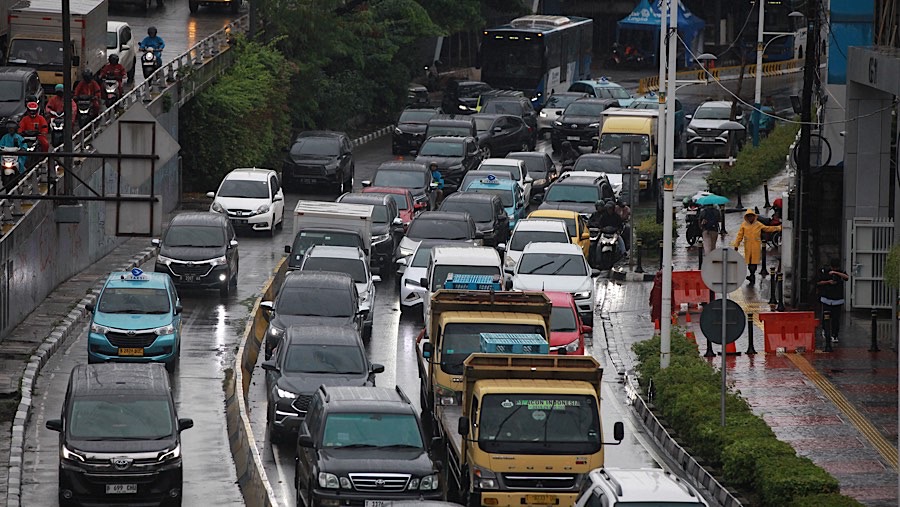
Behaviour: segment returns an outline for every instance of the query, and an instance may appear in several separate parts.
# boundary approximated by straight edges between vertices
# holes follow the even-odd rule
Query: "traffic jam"
[[[241,281],[239,239],[270,236],[284,242],[285,277],[274,298],[258,304],[268,324],[253,383],[264,385],[265,442],[294,463],[286,479],[297,505],[386,507],[395,505],[588,506],[650,500],[680,505],[707,505],[695,488],[659,469],[603,471],[605,451],[626,438],[623,422],[602,418],[602,367],[586,348],[594,323],[597,281],[629,256],[631,205],[656,196],[656,96],[638,97],[607,78],[590,78],[590,35],[575,53],[568,82],[541,73],[529,82],[500,79],[516,61],[512,34],[542,34],[548,46],[558,32],[591,33],[591,20],[520,18],[485,34],[483,81],[452,81],[438,106],[414,88],[391,134],[391,160],[381,163],[369,179],[358,179],[351,138],[343,132],[309,131],[296,135],[281,169],[236,168],[209,194],[209,211],[179,212],[152,243],[159,251],[152,265],[111,273],[91,307],[86,363],[72,369],[59,418],[45,420],[46,429],[59,433],[59,505],[106,503],[180,505],[184,502],[181,434],[195,425],[175,408],[172,375],[179,367],[185,306],[178,291],[203,291],[205,297],[234,298]],[[416,390],[379,382],[387,367],[371,359],[371,344],[378,339],[376,288],[396,284],[399,317],[421,329],[408,351],[420,382]],[[734,142],[710,124],[729,120],[731,103],[704,103],[693,117],[680,115],[676,133],[677,151],[689,157],[721,155]],[[638,137],[641,159],[633,178],[621,164],[622,145]],[[319,195],[290,202],[288,193],[301,191]],[[649,483],[659,488],[652,498],[637,490]]]

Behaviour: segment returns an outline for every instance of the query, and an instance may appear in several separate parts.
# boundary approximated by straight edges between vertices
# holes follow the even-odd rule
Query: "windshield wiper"
[[[389,445],[384,445],[376,446],[380,449],[391,448],[396,448],[400,449],[403,448],[418,449],[422,449],[422,447],[418,445],[406,444],[391,444]]]
[[[539,270],[557,261],[553,260],[544,263],[526,272],[521,273],[524,274],[533,274]]]
[[[371,444],[358,443],[352,444],[337,446],[333,446],[329,448],[333,449],[340,449],[363,448],[377,448],[380,446],[373,445]]]
[[[574,258],[570,257],[564,261],[558,268],[551,273],[551,275],[556,275]]]

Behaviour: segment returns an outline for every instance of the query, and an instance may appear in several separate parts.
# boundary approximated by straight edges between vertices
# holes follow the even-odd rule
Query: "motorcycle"
[[[0,179],[4,188],[8,187],[16,179],[20,172],[19,163],[19,155],[9,154],[11,152],[13,153],[19,150],[17,147],[0,147],[0,167],[2,167],[2,175],[0,175]]]
[[[103,80],[104,90],[104,102],[106,107],[109,108],[121,98],[121,89],[119,83],[119,81],[113,78],[106,78]]]
[[[157,68],[161,66],[157,52],[152,48],[146,47],[148,48],[142,48],[143,54],[141,57],[141,64],[143,76],[146,80]]]
[[[78,115],[78,120],[79,130],[84,127],[93,120],[93,97],[88,95],[78,95],[75,99]]]
[[[39,132],[34,130],[26,131],[21,133],[27,147],[25,151],[31,152],[35,152],[39,146],[38,140]],[[26,160],[27,168],[35,165],[37,161],[35,155],[29,155]]]
[[[686,239],[689,245],[692,246],[702,237],[702,230],[700,224],[699,216],[700,206],[694,203],[685,205]]]
[[[49,113],[50,119],[49,123],[51,139],[50,140],[53,147],[59,146],[63,143],[64,137],[64,121],[65,123],[64,113],[50,110]]]
[[[600,230],[600,234],[597,241],[597,248],[598,252],[596,256],[598,268],[602,271],[610,270],[620,258],[618,246],[619,238],[619,230],[614,227],[605,227]]]
[[[774,248],[780,246],[782,241],[782,234],[780,230],[775,232],[762,232],[761,237],[762,241],[769,245],[769,247]],[[782,224],[780,209],[776,208],[771,217],[758,217],[758,219],[763,225],[772,226],[777,226]]]

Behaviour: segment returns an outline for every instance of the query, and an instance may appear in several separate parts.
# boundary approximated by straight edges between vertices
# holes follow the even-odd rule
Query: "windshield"
[[[484,202],[480,203],[457,200],[445,200],[441,207],[441,211],[462,212],[468,212],[477,223],[489,223],[495,220],[493,206],[490,202]]]
[[[168,292],[164,289],[136,287],[108,287],[102,292],[97,311],[104,313],[156,314],[167,314],[170,310],[170,301]],[[137,284],[146,282],[133,282]]]
[[[297,139],[291,148],[291,155],[305,155],[335,157],[339,155],[339,141],[334,138],[301,137]]]
[[[564,110],[564,115],[571,116],[600,117],[605,108],[606,107],[602,104],[583,102],[573,102]]]
[[[422,145],[420,150],[419,155],[427,156],[448,157],[463,157],[464,153],[464,144],[460,142],[453,142],[428,140]]]
[[[347,291],[339,289],[319,288],[312,290],[306,287],[289,287],[282,289],[276,304],[276,313],[297,316],[336,317],[353,317],[352,299]]]
[[[561,185],[557,184],[551,186],[546,194],[545,201],[550,202],[592,203],[595,203],[600,197],[598,188],[594,186],[584,185]]]
[[[424,446],[420,430],[415,416],[411,414],[400,414],[370,413],[332,413],[327,416],[322,439],[322,448],[358,448],[362,447],[381,448],[404,448],[424,450]]]
[[[117,33],[114,31],[108,31],[106,39],[106,49],[118,49]]]
[[[551,312],[551,332],[574,332],[578,331],[577,327],[577,323],[574,311],[571,307],[565,306],[553,306]]]
[[[607,98],[614,99],[627,99],[631,98],[630,94],[623,88],[618,86],[603,86],[605,87],[594,88],[598,98],[607,99]]]
[[[555,231],[527,231],[523,230],[515,232],[510,241],[510,250],[519,251],[523,251],[525,247],[530,243],[536,242],[571,243],[570,238],[567,233]]]
[[[501,199],[502,205],[506,208],[514,206],[512,189],[508,189],[488,188],[482,187],[480,188],[470,188],[466,190],[469,192],[476,193],[497,195]]]
[[[325,271],[345,273],[352,277],[355,283],[369,283],[364,261],[358,259],[340,258],[316,257],[308,257],[300,269],[310,271]]]
[[[583,255],[569,255],[538,253],[530,253],[522,256],[518,266],[518,274],[527,275],[573,276],[586,276],[587,274]]]
[[[399,120],[400,123],[416,123],[423,124],[436,115],[436,112],[432,111],[416,111],[406,110],[401,113]]]
[[[471,135],[471,126],[440,126],[432,125],[427,127],[427,136],[428,138],[436,136],[448,136],[465,137]]]
[[[449,374],[463,374],[463,363],[470,354],[476,352],[481,352],[480,333],[536,334],[546,338],[544,329],[538,325],[516,324],[461,323],[450,323],[445,326],[441,342],[441,355],[440,362],[442,370]]]
[[[291,253],[298,256],[302,257],[311,246],[318,245],[344,246],[362,248],[361,240],[356,233],[335,231],[324,232],[310,231],[301,231],[297,236],[292,246]]]
[[[405,195],[390,193],[391,194],[384,194],[387,195],[397,204],[398,210],[405,210],[409,209],[407,200]]]
[[[227,179],[222,182],[217,195],[219,197],[247,198],[250,199],[269,199],[269,191],[267,181],[263,180],[247,180]]]
[[[224,230],[221,226],[176,225],[169,228],[163,242],[165,246],[170,248],[181,247],[210,248],[222,248],[225,244]]]
[[[582,95],[551,95],[548,99],[545,104],[545,108],[560,109],[564,109],[570,104],[576,100],[582,97]]]
[[[527,82],[533,82],[543,75],[544,45],[542,40],[531,36],[532,34],[524,32],[507,32],[506,36],[494,33],[485,36],[482,46],[482,78],[491,83],[490,77],[511,78],[529,78]]]
[[[73,398],[68,421],[69,436],[74,439],[102,441],[115,440],[151,440],[172,437],[174,432],[174,419],[170,402],[165,398],[136,398],[134,393],[117,395],[105,394],[101,397]]]
[[[486,171],[493,174],[494,171],[501,172],[507,172],[511,175],[511,179],[517,180],[517,181],[522,179],[521,170],[518,165],[496,165],[489,163],[482,163],[478,168],[479,171]]]
[[[472,239],[472,232],[467,221],[459,220],[452,220],[432,219],[426,220],[416,219],[411,222],[406,235],[408,238],[417,240],[428,239],[467,240]]]
[[[582,156],[577,159],[572,171],[590,171],[608,173],[620,174],[625,171],[621,166],[621,161],[618,156],[614,157],[605,158],[591,156],[591,157]],[[609,137],[614,135],[607,134]]]
[[[706,119],[729,120],[731,116],[731,107],[718,107],[708,106],[706,107],[701,107],[696,110],[693,119]]]
[[[638,134],[626,134],[604,133],[600,135],[599,147],[599,151],[605,153],[620,153],[620,149],[624,140],[633,137]],[[642,160],[649,160],[650,154],[650,145],[649,136],[645,135],[640,135],[641,141],[641,154]]]
[[[528,217],[531,218],[537,218],[545,220],[554,220],[563,222],[566,226],[569,237],[577,237],[577,226],[575,218],[562,218],[554,217],[540,216],[536,213],[534,213]]]
[[[545,178],[548,171],[548,168],[543,158],[529,156],[515,157],[508,156],[507,158],[522,160],[525,166],[526,171],[528,175],[535,179]]]
[[[488,174],[478,171],[471,171],[465,175],[460,186],[461,189],[466,190],[472,182],[487,178]],[[508,170],[503,170],[492,173],[497,179],[508,180],[512,180],[512,176]]]
[[[477,438],[479,446],[487,453],[569,454],[576,453],[591,454],[601,450],[601,436],[598,409],[596,399],[587,395],[517,394],[488,394],[483,397],[477,417]]]
[[[330,344],[315,345],[309,344],[297,344],[289,346],[281,368],[281,372],[294,373],[321,374],[334,374],[359,375],[365,373],[365,361],[359,347]]]
[[[0,82],[0,102],[16,102],[22,99],[23,91],[23,84],[19,81],[5,80]]]
[[[523,116],[523,109],[519,102],[499,101],[495,100],[490,102],[482,108],[481,112],[488,114],[508,114],[518,116]]]
[[[11,43],[8,52],[8,59],[10,64],[21,65],[27,65],[32,67],[49,66],[59,66],[63,65],[63,50],[62,43],[58,41],[19,39],[14,39]]]
[[[502,278],[502,274],[499,266],[482,266],[460,265],[439,265],[434,266],[432,273],[432,278],[430,291],[434,292],[442,288],[449,275],[454,273],[458,274],[473,275],[487,275],[499,277],[498,280]]]
[[[412,171],[378,170],[375,175],[373,182],[373,186],[378,186],[397,187],[411,189],[419,189],[426,186],[425,177],[424,172]]]

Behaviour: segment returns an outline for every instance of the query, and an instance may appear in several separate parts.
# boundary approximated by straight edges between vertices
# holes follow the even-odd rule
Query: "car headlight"
[[[279,398],[295,399],[297,396],[297,394],[286,390],[281,389],[281,388],[276,386],[276,393]]]
[[[372,242],[373,244],[380,243],[386,241],[390,238],[390,234],[388,233],[384,233],[386,234],[377,235],[372,237]]]
[[[470,108],[462,104],[459,104],[458,107],[459,110],[464,111],[468,111]]]
[[[557,120],[558,121],[554,121],[554,126],[558,126],[561,127],[563,125],[562,122]]]
[[[173,262],[173,259],[170,258],[165,256],[159,255],[157,257],[157,262],[163,264],[167,265],[167,266]]]
[[[92,323],[90,327],[90,330],[92,333],[105,334],[109,332],[109,328],[98,324]]]
[[[213,202],[211,209],[215,212],[222,213],[226,213],[226,211],[224,207],[218,202]]]
[[[334,474],[323,472],[319,472],[318,477],[318,482],[320,487],[328,489],[339,489],[340,485],[338,477]]]
[[[256,211],[257,214],[261,214],[268,213],[271,209],[269,204],[263,204],[258,207]]]
[[[487,469],[476,466],[474,466],[474,487],[477,489],[486,489],[484,490],[496,489],[498,485],[495,473]]]
[[[222,257],[215,258],[210,260],[210,264],[214,266],[222,265],[226,265],[227,264],[227,260],[225,256],[220,256]]]
[[[695,136],[697,135],[696,132],[696,131],[691,128],[687,128],[686,131],[687,134]]]
[[[160,336],[172,334],[175,332],[175,327],[171,324],[164,326],[155,329],[154,332],[157,336]]]
[[[596,123],[592,123],[588,124],[588,127],[591,128],[599,128],[600,124],[599,122],[594,122]]]
[[[159,462],[164,461],[178,459],[181,455],[180,444],[176,444],[175,448],[161,455],[158,459]]]
[[[394,133],[398,135],[402,135],[403,133],[401,129],[397,128],[395,128],[394,131]]]
[[[591,291],[583,291],[579,292],[575,292],[572,296],[576,299],[581,299],[590,298],[591,294]]]
[[[273,325],[270,325],[267,333],[269,336],[277,338],[283,335],[285,330],[281,328],[279,328]]]
[[[571,342],[566,344],[564,347],[567,352],[573,352],[577,351],[580,345],[580,338],[578,338]]]
[[[81,454],[70,449],[63,445],[60,449],[60,454],[61,458],[68,460],[78,461],[85,462],[85,457]]]
[[[541,118],[545,118],[547,117],[547,113],[545,111],[541,111],[540,110],[539,115]]]
[[[507,256],[504,261],[504,265],[509,268],[513,268],[516,266],[516,262],[512,257],[508,256]]]
[[[437,473],[422,477],[419,483],[419,489],[425,491],[433,491],[439,489],[439,482],[438,475]]]

